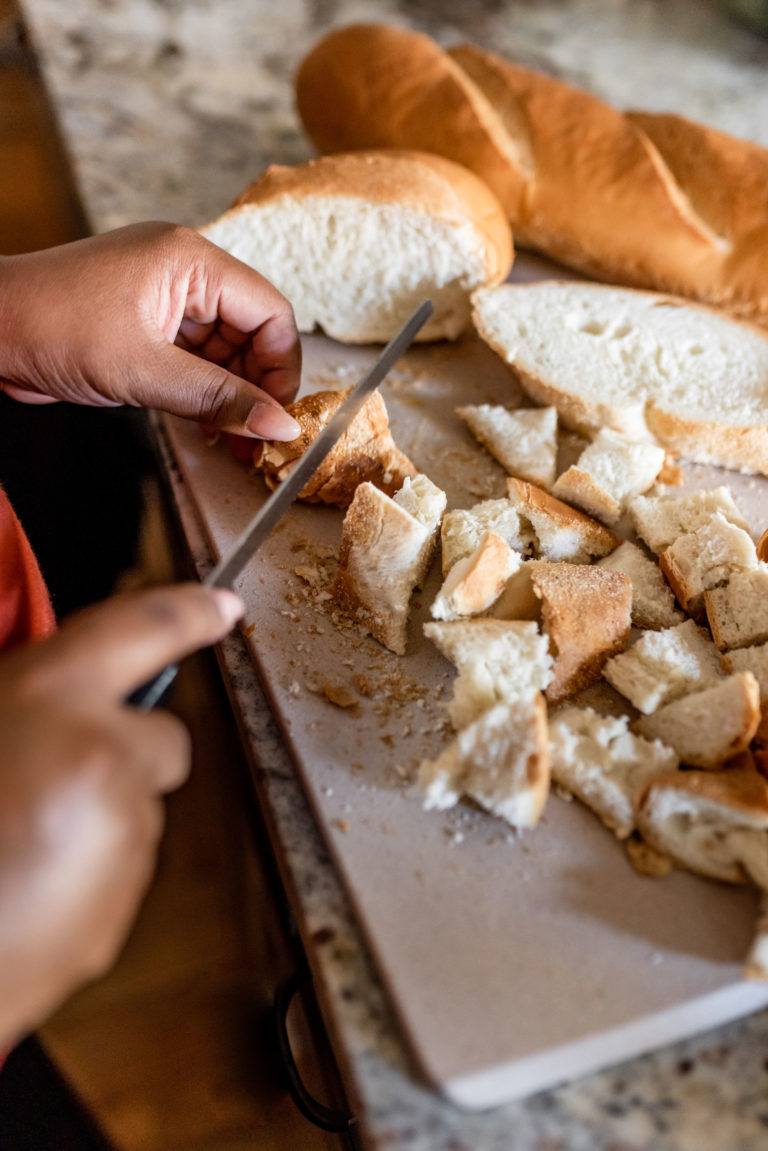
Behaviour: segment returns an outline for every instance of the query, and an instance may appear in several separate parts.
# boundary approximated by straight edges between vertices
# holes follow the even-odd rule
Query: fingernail
[[[301,426],[281,407],[258,403],[251,410],[246,421],[246,426],[248,430],[262,438],[289,441],[298,437],[301,433]]]
[[[224,622],[231,628],[243,615],[245,610],[243,602],[239,596],[234,592],[228,589],[215,589],[215,594],[218,607]]]

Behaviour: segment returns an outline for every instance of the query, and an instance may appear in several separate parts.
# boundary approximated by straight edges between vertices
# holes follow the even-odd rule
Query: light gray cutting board
[[[461,1106],[481,1109],[519,1097],[736,1018],[768,1003],[768,986],[741,980],[742,962],[750,943],[756,903],[751,893],[677,872],[659,881],[636,876],[618,842],[585,808],[552,795],[538,828],[516,837],[500,820],[466,806],[447,813],[425,813],[413,781],[419,760],[437,756],[448,736],[443,713],[454,670],[420,634],[440,578],[437,564],[412,616],[407,656],[397,658],[368,637],[335,628],[322,587],[306,581],[330,571],[340,535],[342,513],[331,508],[297,506],[270,538],[236,585],[247,605],[245,632],[321,826],[413,1051],[427,1079]],[[383,388],[397,442],[448,493],[449,506],[467,506],[480,499],[504,494],[503,475],[452,413],[457,402],[512,401],[520,398],[502,361],[472,336],[458,343],[411,350]],[[217,555],[229,547],[266,496],[263,482],[234,461],[222,444],[208,446],[195,426],[170,418],[166,422],[179,465]],[[305,339],[304,390],[351,385],[374,358],[374,349],[349,349],[320,336]],[[760,503],[767,507],[768,481],[691,466],[686,473],[686,487],[728,482],[759,532]],[[357,692],[358,704],[349,710],[334,706],[318,688],[322,681]],[[535,275],[547,266],[519,258],[515,276]]]

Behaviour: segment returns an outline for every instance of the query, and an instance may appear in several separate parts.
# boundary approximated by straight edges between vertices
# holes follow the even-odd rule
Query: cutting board
[[[398,657],[342,622],[327,591],[341,532],[342,512],[321,506],[295,506],[235,585],[247,604],[244,633],[325,838],[414,1055],[426,1079],[463,1108],[486,1108],[554,1085],[749,1013],[768,1003],[768,987],[740,977],[757,910],[753,893],[677,872],[662,879],[641,878],[631,869],[622,846],[582,805],[551,795],[539,827],[518,835],[500,820],[467,805],[444,813],[425,812],[414,778],[420,760],[437,756],[451,735],[444,712],[455,672],[420,631],[440,582],[438,563],[414,605],[406,656]],[[408,353],[382,388],[396,441],[447,494],[450,508],[505,494],[504,475],[453,413],[457,403],[525,402],[502,362],[472,334],[453,344],[418,347]],[[166,428],[185,482],[217,556],[229,547],[267,495],[263,482],[235,461],[223,443],[208,445],[194,425],[168,417]],[[304,338],[303,391],[351,385],[374,360],[376,349],[344,347],[320,335]],[[760,504],[768,506],[768,481],[687,465],[683,490],[728,482],[757,534],[761,529]],[[553,274],[545,262],[520,257],[514,273],[517,280]],[[574,437],[563,437],[563,463],[581,446]]]

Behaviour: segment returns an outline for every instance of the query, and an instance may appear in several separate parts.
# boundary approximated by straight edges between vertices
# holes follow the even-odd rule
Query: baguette
[[[370,152],[325,157],[294,167],[273,166],[240,195],[227,212],[199,229],[205,237],[263,273],[291,302],[300,332],[319,326],[329,336],[348,343],[384,342],[392,337],[422,298],[430,297],[435,311],[415,338],[422,341],[456,337],[470,324],[469,292],[481,284],[502,282],[512,263],[511,231],[502,209],[487,186],[471,172],[437,155],[404,151]]]
[[[594,284],[547,281],[477,290],[473,297],[473,320],[482,338],[509,364],[534,402],[556,406],[563,424],[589,437],[606,427],[637,441],[650,441],[697,462],[768,474],[768,333],[706,307],[659,294]]]
[[[768,323],[768,269],[763,255],[768,244],[768,150],[685,119],[640,112],[624,113],[586,91],[538,71],[527,69],[471,44],[444,50],[423,34],[379,24],[359,24],[336,30],[319,42],[302,63],[296,83],[297,107],[307,133],[321,151],[371,147],[411,147],[437,152],[470,168],[493,189],[508,216],[518,240],[589,276],[615,283],[664,291],[729,309],[746,319]]]

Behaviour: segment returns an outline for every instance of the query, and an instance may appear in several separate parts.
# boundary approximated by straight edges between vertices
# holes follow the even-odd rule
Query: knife
[[[229,550],[203,581],[204,586],[218,588],[229,587],[262,543],[289,509],[315,471],[343,434],[370,394],[383,380],[433,312],[432,301],[424,300],[386,346],[373,366],[331,418],[299,460],[288,476],[270,496]],[[177,674],[178,665],[172,663],[130,695],[127,702],[148,711],[163,701]]]

